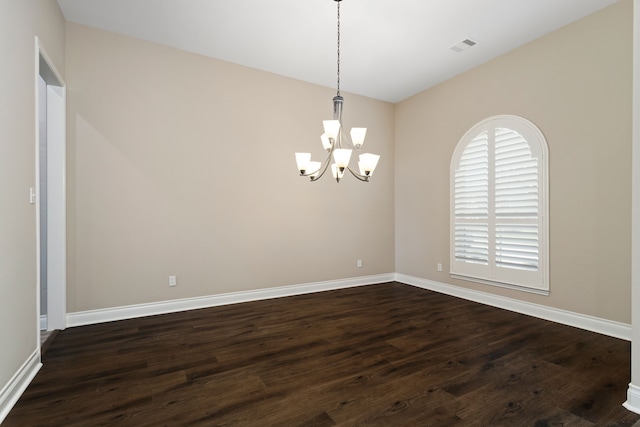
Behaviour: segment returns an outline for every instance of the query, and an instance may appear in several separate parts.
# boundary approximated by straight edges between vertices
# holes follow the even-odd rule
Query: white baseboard
[[[303,284],[215,295],[126,306],[78,312],[67,314],[67,326],[72,327],[161,314],[246,302],[332,290],[394,281],[394,273],[385,274]]]
[[[48,320],[47,321],[47,316],[46,314],[44,315],[40,315],[40,325],[39,327],[41,331],[43,330],[47,330]]]
[[[0,424],[1,424],[29,385],[41,367],[40,353],[37,349],[25,362],[0,392]]]
[[[634,385],[630,383],[627,393],[627,401],[622,405],[627,409],[632,412],[640,414],[640,387]]]
[[[563,324],[626,340],[631,342],[631,325],[550,307],[478,291],[407,275],[396,273],[395,280],[402,283],[480,303]]]
[[[71,313],[67,314],[67,326],[72,327],[106,322],[217,306],[289,296],[395,281],[480,303],[587,330],[630,341],[631,337],[631,325],[514,299],[402,274],[398,273],[385,274],[344,279],[231,293],[118,307]]]

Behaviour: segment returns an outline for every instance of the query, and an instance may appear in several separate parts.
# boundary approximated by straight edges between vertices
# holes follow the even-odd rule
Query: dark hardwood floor
[[[7,418],[2,427],[25,426],[354,426],[632,426],[640,417],[622,408],[630,375],[630,346],[628,342],[396,283],[390,283],[67,329],[59,333],[45,355],[43,368]]]

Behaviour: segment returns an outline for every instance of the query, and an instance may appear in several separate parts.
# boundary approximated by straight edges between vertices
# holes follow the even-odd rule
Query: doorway
[[[37,205],[36,214],[37,221],[38,299],[38,323],[40,331],[50,331],[66,329],[66,147],[66,90],[64,82],[36,37],[36,185],[34,201]]]

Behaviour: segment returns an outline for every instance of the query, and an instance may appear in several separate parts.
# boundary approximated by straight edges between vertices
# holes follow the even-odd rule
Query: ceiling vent
[[[466,39],[462,41],[453,46],[450,47],[451,50],[455,52],[462,52],[476,45],[478,43],[470,39]]]

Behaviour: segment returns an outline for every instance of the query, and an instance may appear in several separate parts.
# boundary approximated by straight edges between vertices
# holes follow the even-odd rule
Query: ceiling
[[[341,15],[341,46],[340,85],[342,90],[386,101],[397,102],[618,1],[611,0],[345,0],[340,3]],[[337,2],[329,0],[57,0],[67,20],[309,82],[336,88],[336,40]],[[474,40],[476,45],[460,53],[449,49],[466,39]]]

